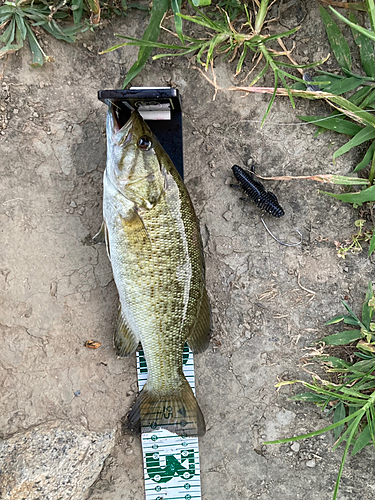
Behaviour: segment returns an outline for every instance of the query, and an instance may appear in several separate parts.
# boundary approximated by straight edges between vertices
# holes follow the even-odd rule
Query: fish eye
[[[139,149],[144,150],[149,150],[152,146],[152,141],[150,137],[146,135],[145,135],[141,137],[140,138],[138,141],[138,145]]]

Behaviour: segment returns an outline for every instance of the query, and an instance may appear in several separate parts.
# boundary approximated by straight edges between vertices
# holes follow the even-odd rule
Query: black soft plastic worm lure
[[[284,216],[284,211],[279,204],[276,196],[272,192],[266,191],[264,187],[260,182],[255,180],[251,172],[246,171],[237,165],[233,165],[232,169],[235,176],[240,185],[252,201],[260,208],[264,210],[268,213],[278,218]]]

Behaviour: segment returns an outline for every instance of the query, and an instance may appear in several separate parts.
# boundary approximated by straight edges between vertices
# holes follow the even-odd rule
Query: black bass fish
[[[184,344],[186,340],[194,353],[201,352],[208,346],[211,321],[210,307],[205,284],[205,269],[199,225],[187,190],[171,160],[137,110],[133,111],[127,123],[121,127],[114,106],[110,103],[107,118],[107,165],[104,176],[103,215],[104,220],[100,233],[105,240],[120,301],[117,327],[114,339],[116,353],[122,357],[134,353],[141,341],[148,368],[147,383],[139,395],[128,417],[130,428],[147,432],[159,428],[165,428],[180,435],[203,435],[205,431],[204,418],[182,369]]]

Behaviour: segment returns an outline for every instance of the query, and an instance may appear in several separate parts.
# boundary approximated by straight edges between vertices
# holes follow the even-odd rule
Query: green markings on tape
[[[143,350],[140,350],[138,354],[139,356],[139,369],[140,373],[147,373],[147,364],[144,355]],[[188,361],[189,357],[189,351],[190,351],[187,343],[185,343],[183,351],[183,365],[186,365]]]
[[[197,437],[181,437],[165,429],[158,429],[148,433],[143,433],[141,437],[144,463],[144,476],[146,496],[146,500],[201,500],[201,495],[199,450]],[[185,343],[183,354],[183,371],[195,394],[194,364],[193,353]],[[147,366],[143,351],[138,351],[137,356],[137,369],[139,390],[142,389],[147,379]],[[166,406],[164,410],[165,418],[171,412],[172,408]]]
[[[150,453],[146,453],[145,457],[146,461],[146,468],[148,476],[153,480],[159,483],[164,483],[169,481],[176,475],[177,475],[187,480],[192,478],[195,474],[195,465],[194,450],[192,449],[180,451],[180,461],[173,455],[165,455],[166,464],[163,468],[160,464],[160,452]],[[187,459],[188,461],[188,467],[184,467],[181,462]]]

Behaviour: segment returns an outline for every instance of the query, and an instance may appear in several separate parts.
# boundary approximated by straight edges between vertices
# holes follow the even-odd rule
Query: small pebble
[[[125,450],[125,454],[127,455],[131,455],[133,452],[134,451],[130,448],[128,448]]]
[[[227,221],[231,220],[232,216],[232,213],[229,211],[226,212],[222,215],[225,220]]]
[[[311,468],[315,467],[316,463],[315,459],[311,459],[311,460],[306,461],[306,466],[310,468]]]
[[[134,391],[131,391],[131,390],[127,392],[126,395],[126,396],[130,396],[134,395]]]
[[[300,444],[296,442],[294,442],[291,446],[291,450],[295,452],[298,452],[300,449]]]
[[[81,425],[87,428],[88,426],[88,422],[85,416],[82,415],[80,418],[80,421]]]
[[[77,204],[72,200],[70,203],[70,205],[72,208],[76,208],[77,206]]]
[[[79,390],[75,392],[74,395],[75,396],[77,397],[81,395],[81,390],[80,392]]]
[[[15,108],[14,110],[13,108],[13,114],[18,114],[19,112],[19,110]]]
[[[211,125],[215,128],[220,128],[221,125],[218,123],[214,123]]]

